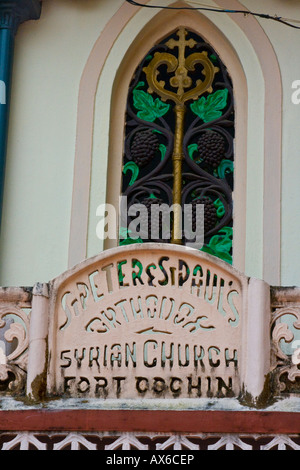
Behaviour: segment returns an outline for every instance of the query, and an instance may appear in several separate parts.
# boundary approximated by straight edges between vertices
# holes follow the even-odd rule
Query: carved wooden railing
[[[204,450],[210,451],[225,450],[263,451],[276,450],[300,450],[300,440],[298,436],[275,435],[249,435],[245,434],[239,435],[230,434],[224,435],[213,434],[179,435],[160,435],[140,433],[127,433],[114,435],[107,433],[90,433],[86,434],[82,433],[41,433],[37,434],[25,432],[22,433],[10,434],[9,433],[0,435],[0,450],[52,450],[57,451],[76,450],[124,451],[132,450],[145,451],[175,451],[184,452]],[[171,463],[173,458],[172,454],[167,457],[166,463]],[[178,454],[176,459],[174,456],[174,462],[180,458]]]

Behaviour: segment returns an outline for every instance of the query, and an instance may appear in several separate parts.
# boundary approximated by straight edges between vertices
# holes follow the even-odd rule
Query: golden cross
[[[166,44],[169,49],[179,48],[178,60],[174,55],[165,52],[161,53],[157,52],[148,66],[143,69],[146,75],[149,88],[148,89],[149,93],[157,93],[163,101],[172,100],[176,105],[174,109],[176,116],[175,135],[173,153],[173,174],[174,178],[173,189],[173,198],[174,212],[172,242],[178,244],[182,244],[181,221],[182,176],[182,164],[184,157],[183,147],[184,129],[184,125],[186,109],[185,102],[198,99],[204,92],[212,92],[212,84],[216,73],[219,69],[212,64],[207,55],[207,51],[193,53],[186,58],[185,53],[186,47],[194,48],[197,43],[194,39],[186,40],[188,33],[183,26],[177,32],[178,40],[170,39]],[[176,93],[165,88],[165,81],[158,81],[159,73],[159,66],[166,64],[168,73],[174,73],[169,82],[172,87],[177,89]],[[195,87],[185,92],[184,90],[192,87],[193,83],[192,79],[188,75],[189,71],[195,71],[195,64],[201,64],[203,67],[203,72],[204,80],[198,79]]]
[[[181,27],[176,33],[179,38],[178,42],[174,39],[170,39],[166,44],[168,48],[173,49],[178,46],[179,52],[179,66],[184,66],[185,64],[185,49],[188,45],[191,49],[192,48],[197,44],[195,40],[193,39],[186,40],[186,35],[187,37],[188,33],[185,29],[185,28]]]
[[[173,49],[177,46],[179,51],[178,63],[178,67],[175,73],[175,76],[170,79],[170,85],[174,88],[178,88],[177,94],[181,98],[183,97],[185,88],[190,88],[192,85],[192,80],[188,75],[188,71],[186,65],[185,50],[187,46],[193,48],[198,43],[193,39],[186,40],[186,35],[187,37],[188,33],[183,27],[177,31],[177,35],[179,38],[179,40],[171,39],[166,43],[169,49]]]

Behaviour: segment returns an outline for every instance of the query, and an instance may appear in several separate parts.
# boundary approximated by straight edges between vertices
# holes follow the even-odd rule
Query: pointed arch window
[[[234,150],[235,124],[234,101],[232,82],[226,67],[212,46],[193,31],[180,27],[148,52],[136,70],[129,88],[126,115],[123,165],[122,194],[127,205],[121,211],[120,244],[152,242],[166,242],[186,245],[189,241],[184,223],[188,220],[192,231],[197,231],[196,209],[199,204],[203,207],[204,221],[204,244],[201,249],[232,264],[233,228]],[[129,209],[135,204],[139,204],[146,208],[135,221],[146,217],[147,224],[140,224],[140,228],[147,226],[148,230],[141,230],[138,237],[133,237],[130,228],[135,216]],[[163,216],[151,217],[151,208],[163,205],[174,208],[169,217],[170,237]]]

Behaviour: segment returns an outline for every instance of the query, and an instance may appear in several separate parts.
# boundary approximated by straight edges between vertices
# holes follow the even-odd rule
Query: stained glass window
[[[235,126],[234,103],[232,84],[228,71],[215,50],[196,33],[181,27],[150,50],[136,70],[129,88],[126,115],[123,167],[122,192],[124,199],[120,232],[120,244],[156,242],[187,244],[188,239],[184,224],[188,221],[193,231],[197,231],[196,207],[201,204],[204,217],[204,243],[201,249],[232,264],[233,226],[234,145]],[[167,221],[160,212],[155,217],[151,216],[151,209],[164,205],[173,208]],[[138,215],[131,207],[145,207]],[[186,207],[191,207],[185,217]]]

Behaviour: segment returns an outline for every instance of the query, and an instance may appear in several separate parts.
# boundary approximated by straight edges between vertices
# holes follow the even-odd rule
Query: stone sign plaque
[[[171,245],[145,244],[113,249],[83,263],[54,281],[52,287],[50,310],[50,339],[49,343],[50,377],[48,387],[52,393],[71,397],[128,398],[172,398],[227,397],[238,396],[241,390],[240,366],[243,359],[243,337],[244,325],[247,315],[247,295],[248,279],[223,262],[192,249]]]

